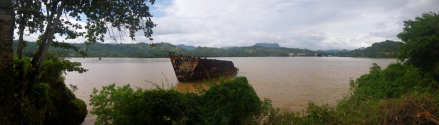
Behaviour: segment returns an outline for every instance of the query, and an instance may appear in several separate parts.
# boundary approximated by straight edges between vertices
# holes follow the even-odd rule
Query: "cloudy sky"
[[[372,43],[379,42],[386,40],[399,40],[396,36],[402,29],[404,20],[411,20],[425,12],[431,11],[439,13],[439,0],[157,0],[151,9],[154,23],[158,24],[154,31],[153,38],[155,43],[160,42],[167,42],[173,44],[183,44],[197,46],[215,47],[242,46],[250,46],[256,43],[279,43],[279,46],[293,48],[304,48],[314,50],[341,49],[353,49],[370,46]],[[137,42],[150,42],[140,33],[138,33]]]
[[[373,43],[387,40],[399,40],[396,36],[402,29],[404,20],[413,19],[423,13],[428,11],[439,12],[439,0],[157,0],[152,11],[154,15],[153,21],[158,24],[154,31],[154,42],[168,42],[174,44],[184,44],[198,46],[216,47],[233,46],[250,46],[260,42],[277,43],[284,47],[297,48],[305,48],[313,50],[324,49],[353,49],[365,46],[369,46]]]

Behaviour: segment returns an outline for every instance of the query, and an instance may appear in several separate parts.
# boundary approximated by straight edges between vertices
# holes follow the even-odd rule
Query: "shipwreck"
[[[213,78],[221,76],[227,76],[236,75],[236,74],[239,70],[239,69],[235,67],[233,62],[231,61],[219,60],[213,59],[209,59],[191,56],[179,55],[175,55],[175,52],[169,52],[169,56],[175,73],[178,80],[178,81],[183,82],[198,80],[201,80],[209,78]]]

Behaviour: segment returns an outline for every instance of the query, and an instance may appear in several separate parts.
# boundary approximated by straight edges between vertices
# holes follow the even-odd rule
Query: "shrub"
[[[260,107],[262,103],[253,88],[248,82],[246,77],[237,77],[229,81],[223,81],[218,84],[212,84],[209,90],[205,92],[201,99],[203,103],[203,107],[199,109],[208,117],[204,118],[205,124],[239,124],[242,120],[254,115]]]
[[[94,124],[239,124],[245,119],[249,118],[257,113],[262,103],[254,90],[248,83],[246,77],[238,77],[228,81],[222,81],[218,84],[213,84],[208,90],[202,91],[198,94],[189,92],[185,93],[179,92],[173,87],[169,89],[164,89],[156,85],[156,89],[147,90],[143,90],[139,88],[135,91],[131,88],[129,84],[116,88],[114,83],[108,86],[103,86],[99,92],[95,87],[91,96],[90,103],[93,107],[91,113],[99,116]]]
[[[430,78],[426,78],[422,76],[421,72],[416,68],[412,66],[405,66],[399,63],[390,64],[386,69],[382,70],[375,64],[371,68],[370,74],[366,74],[357,79],[353,85],[355,86],[354,95],[360,95],[364,97],[364,99],[373,99],[392,98],[399,97],[404,94],[415,91],[426,91],[430,89],[429,85],[432,82]]]

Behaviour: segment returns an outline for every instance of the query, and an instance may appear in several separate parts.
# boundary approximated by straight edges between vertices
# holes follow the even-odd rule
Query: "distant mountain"
[[[271,48],[279,48],[280,47],[278,43],[256,43],[254,46],[266,47]]]
[[[315,52],[329,53],[335,53],[344,52],[348,52],[351,50],[343,49],[342,50],[336,49],[331,49],[329,50],[318,50]]]
[[[385,41],[372,44],[372,46],[364,48],[364,47],[359,48],[348,52],[344,52],[336,53],[335,56],[350,57],[360,57],[379,58],[396,58],[398,55],[398,48],[404,43],[392,41],[391,40],[387,40]]]
[[[180,47],[187,50],[192,50],[196,48],[195,46],[191,46],[182,44],[179,44],[175,46]]]

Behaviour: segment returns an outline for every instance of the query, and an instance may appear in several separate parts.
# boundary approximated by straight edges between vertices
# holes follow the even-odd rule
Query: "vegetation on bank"
[[[81,73],[87,71],[86,69],[79,67],[82,65],[77,62],[71,62],[68,60],[61,59],[54,55],[49,52],[44,63],[44,67],[42,71],[41,79],[41,83],[34,85],[30,90],[30,95],[23,97],[23,101],[19,103],[22,104],[27,108],[22,109],[20,113],[16,114],[23,114],[23,116],[17,117],[17,121],[24,124],[59,124],[70,125],[79,124],[83,122],[88,112],[86,106],[87,106],[83,100],[77,98],[71,90],[65,85],[64,80],[63,73],[67,71],[77,71]],[[20,62],[16,56],[15,58],[14,63],[14,68],[17,68],[18,63],[22,62],[26,68],[30,63],[30,58],[24,57]],[[14,69],[14,74],[18,77],[18,71],[20,70]],[[18,93],[14,93],[14,98],[19,98]]]
[[[149,90],[143,90],[139,88],[134,91],[129,84],[124,86],[115,88],[115,83],[108,86],[103,86],[99,92],[95,87],[90,100],[90,105],[94,107],[90,113],[98,116],[95,124],[178,124],[236,124],[242,124],[244,120],[249,119],[258,114],[262,103],[254,90],[245,77],[238,77],[227,81],[220,80],[220,84],[210,83],[210,89],[206,90],[201,87],[197,88],[197,93],[185,92],[179,92],[173,87],[166,89],[157,85],[155,89]]]
[[[159,87],[151,90],[143,90],[139,89],[135,92],[127,86],[114,89],[114,84],[103,88],[101,91],[94,90],[91,100],[93,106],[92,113],[97,114],[100,121],[96,124],[107,123],[121,124],[130,123],[149,123],[156,122],[160,124],[436,124],[439,124],[439,83],[439,53],[435,50],[439,50],[439,24],[430,22],[439,22],[439,15],[434,12],[426,13],[412,21],[405,21],[404,31],[397,35],[402,41],[399,51],[399,62],[391,64],[384,69],[374,63],[368,73],[350,82],[350,90],[347,96],[338,102],[337,106],[333,107],[326,105],[319,106],[310,102],[306,110],[299,112],[292,112],[287,109],[272,108],[270,99],[261,100],[257,99],[256,94],[247,81],[245,77],[239,77],[231,81],[222,81],[218,84],[214,84],[209,90],[199,90],[200,94],[178,92],[173,89],[165,90]]]

